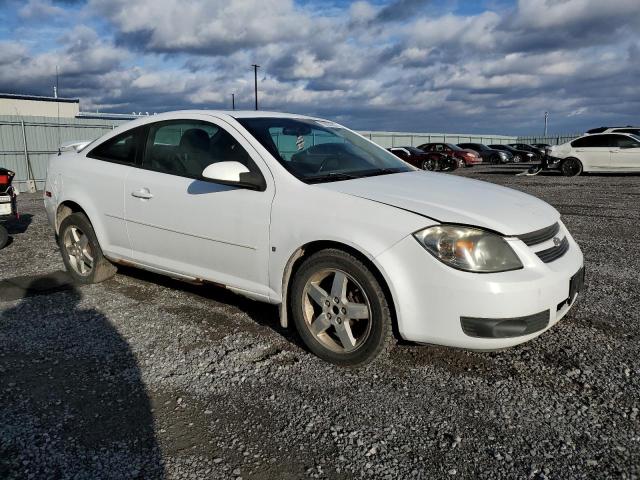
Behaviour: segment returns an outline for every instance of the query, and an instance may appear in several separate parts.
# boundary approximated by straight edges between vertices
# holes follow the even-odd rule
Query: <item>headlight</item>
[[[437,225],[417,232],[413,235],[423,247],[440,261],[454,268],[470,272],[487,273],[503,272],[522,268],[522,264],[510,246],[501,236],[476,228],[451,225]]]
[[[499,156],[500,156],[504,158],[508,157],[507,156],[507,153],[503,152],[504,151],[500,151],[498,152]]]

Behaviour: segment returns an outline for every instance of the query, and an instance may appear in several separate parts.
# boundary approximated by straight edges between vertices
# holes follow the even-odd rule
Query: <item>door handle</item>
[[[149,199],[153,198],[153,194],[150,192],[148,188],[141,188],[143,189],[136,190],[132,192],[131,193],[132,196],[138,198],[145,199]]]
[[[621,151],[618,149],[613,149],[609,151],[612,153],[618,153]]]

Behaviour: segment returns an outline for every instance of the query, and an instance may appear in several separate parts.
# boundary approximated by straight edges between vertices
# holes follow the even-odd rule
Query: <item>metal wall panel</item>
[[[123,121],[40,117],[0,116],[0,166],[14,170],[16,174],[15,183],[18,189],[25,190],[27,178],[34,179],[39,190],[43,188],[46,171],[47,160],[49,156],[57,153],[58,146],[62,143],[70,141],[77,141],[92,140],[99,137],[124,122]],[[25,137],[28,163],[25,158]],[[29,176],[27,168],[31,171]]]

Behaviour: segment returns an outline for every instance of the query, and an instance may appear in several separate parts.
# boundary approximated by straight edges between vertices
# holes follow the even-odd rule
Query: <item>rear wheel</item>
[[[576,158],[571,157],[564,160],[561,165],[561,170],[564,176],[572,177],[573,176],[577,176],[581,174],[583,170],[582,162]]]
[[[341,366],[358,367],[371,362],[389,349],[392,344],[392,323],[390,310],[384,291],[373,274],[360,260],[345,252],[335,249],[327,249],[319,252],[309,257],[301,266],[294,277],[291,296],[292,313],[296,327],[302,339],[310,350],[322,359]]]
[[[83,213],[73,213],[64,219],[61,223],[59,231],[58,241],[64,263],[68,272],[77,283],[84,284],[98,283],[112,277],[116,272],[116,267],[104,257],[91,223]]]

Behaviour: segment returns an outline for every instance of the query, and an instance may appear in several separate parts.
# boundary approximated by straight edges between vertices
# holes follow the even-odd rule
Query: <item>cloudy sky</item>
[[[253,108],[253,63],[259,63],[260,108],[324,116],[358,129],[465,133],[540,134],[545,110],[550,112],[550,133],[573,132],[600,125],[640,124],[640,0],[459,0],[373,0],[352,2],[323,0],[0,0],[0,92],[51,95],[58,65],[61,96],[80,98],[82,110],[127,113],[134,111],[158,112],[186,108],[230,108],[232,92],[239,108]]]

